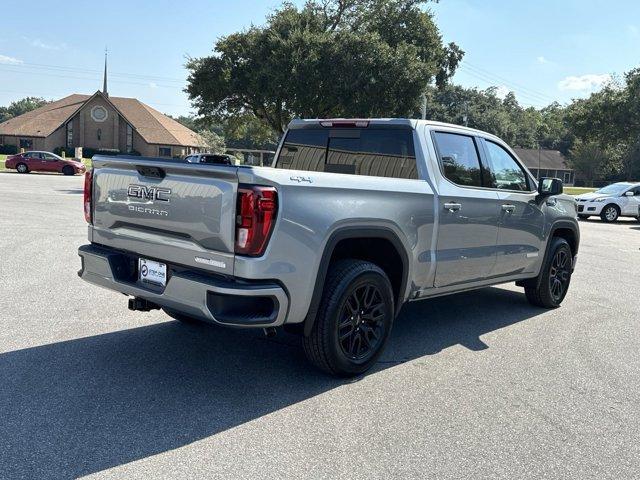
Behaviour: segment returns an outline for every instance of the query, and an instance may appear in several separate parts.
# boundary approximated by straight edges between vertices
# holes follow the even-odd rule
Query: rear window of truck
[[[413,130],[406,128],[394,128],[370,126],[366,128],[306,128],[289,130],[275,164],[276,168],[397,178],[418,179],[418,175],[413,140]]]

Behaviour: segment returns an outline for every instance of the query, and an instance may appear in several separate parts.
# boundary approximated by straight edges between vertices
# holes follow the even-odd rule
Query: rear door
[[[23,157],[26,161],[29,170],[34,171],[44,171],[44,162],[39,152],[28,152],[23,155]]]
[[[237,180],[237,168],[166,161],[111,159],[107,157],[94,157],[94,187],[93,242],[135,253],[142,257],[174,264],[189,266],[226,274],[233,274]]]
[[[481,161],[478,139],[473,136],[445,131],[437,131],[432,133],[441,172],[444,178],[439,187],[440,194],[438,202],[439,222],[436,257],[437,261],[435,280],[435,286],[439,287],[481,280],[488,276],[495,264],[499,214],[498,195],[494,190],[483,187],[487,173]]]
[[[496,253],[497,259],[490,276],[501,276],[529,272],[533,272],[539,256],[543,239],[544,217],[540,204],[536,201],[537,193],[534,182],[516,158],[503,146],[489,139],[481,139],[480,143],[486,156],[490,171],[489,179],[491,187],[495,189],[499,198],[499,227]]]

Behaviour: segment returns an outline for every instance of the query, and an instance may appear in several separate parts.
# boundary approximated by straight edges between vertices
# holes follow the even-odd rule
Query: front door
[[[623,195],[621,205],[621,211],[622,215],[634,216],[634,217],[638,216],[639,212],[640,202],[640,185],[629,190],[628,191],[633,193],[633,196],[628,196],[626,192]]]
[[[483,177],[486,173],[481,165],[479,151],[479,140],[472,136],[444,132],[432,132],[441,171],[447,180],[442,182],[438,199],[439,221],[436,256],[437,263],[434,286],[440,287],[482,280],[488,276],[495,264],[499,212],[497,192],[483,187]]]
[[[43,162],[43,171],[56,172],[60,171],[61,167],[61,161],[55,156],[51,154],[47,153],[41,153],[42,158]]]
[[[500,213],[495,265],[490,276],[504,276],[513,274],[534,272],[538,257],[543,254],[540,250],[543,241],[544,217],[541,207],[536,201],[537,193],[534,182],[515,158],[504,146],[490,140],[482,139],[481,144],[489,166],[492,186],[498,194]]]

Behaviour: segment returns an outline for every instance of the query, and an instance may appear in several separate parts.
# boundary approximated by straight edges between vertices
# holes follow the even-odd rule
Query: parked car
[[[149,159],[93,157],[94,169],[85,176],[84,208],[91,243],[80,247],[81,279],[129,295],[129,309],[144,311],[161,308],[170,316],[184,322],[200,321],[235,327],[262,328],[271,335],[277,326],[302,335],[305,352],[312,364],[333,375],[358,375],[374,365],[386,345],[394,320],[404,303],[514,281],[534,306],[558,308],[567,293],[577,257],[580,239],[575,198],[564,194],[560,179],[546,178],[537,183],[509,146],[494,135],[463,127],[427,121],[402,119],[342,120],[292,120],[277,151],[272,167],[204,165]]]
[[[185,161],[189,163],[201,163],[208,164],[229,165],[233,164],[231,156],[224,154],[216,154],[205,153],[201,154],[193,154],[186,157]]]
[[[5,168],[10,169],[15,169],[20,173],[28,173],[33,171],[50,172],[57,172],[66,175],[83,174],[87,170],[83,163],[75,159],[63,158],[51,152],[37,151],[29,151],[24,153],[8,157],[5,162]]]
[[[638,218],[640,221],[640,183],[620,182],[609,185],[594,192],[582,194],[575,197],[578,203],[578,216],[582,219],[586,219],[590,216],[597,215],[605,222],[614,222],[621,216]]]

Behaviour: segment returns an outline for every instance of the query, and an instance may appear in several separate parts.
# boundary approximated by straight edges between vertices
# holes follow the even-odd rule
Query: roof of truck
[[[452,128],[460,131],[464,131],[473,134],[495,138],[499,138],[487,132],[459,125],[429,120],[401,118],[328,118],[324,119],[295,119],[290,122],[288,128],[302,128],[308,126],[326,123],[325,126],[330,127],[329,123],[353,123],[356,128],[358,122],[367,122],[368,124],[383,125],[390,125],[407,126],[415,129],[419,125],[425,125],[433,127]]]

